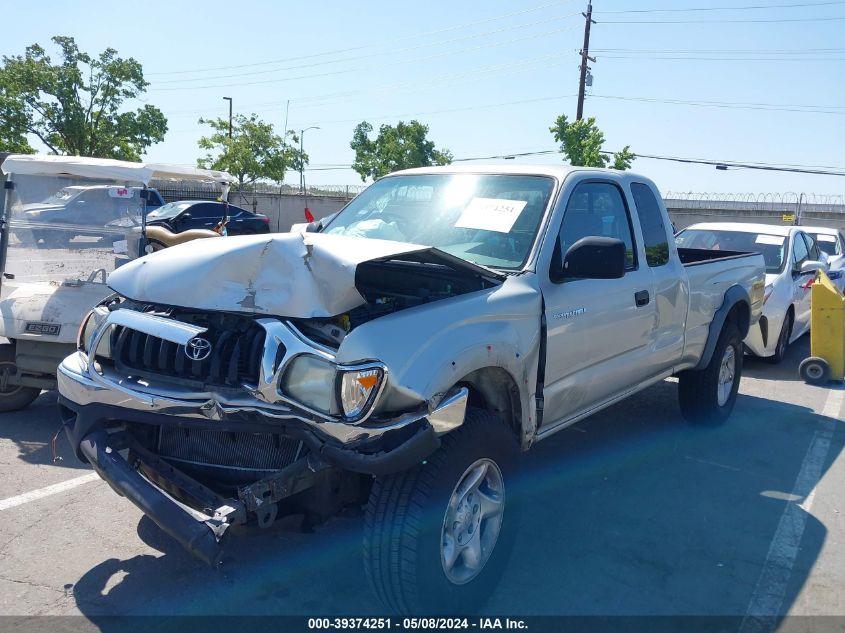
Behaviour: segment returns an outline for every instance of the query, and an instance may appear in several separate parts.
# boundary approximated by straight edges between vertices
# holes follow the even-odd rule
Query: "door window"
[[[196,219],[217,219],[222,218],[223,212],[223,206],[211,203],[203,203],[192,206],[188,210],[192,217]]]
[[[813,261],[821,261],[821,254],[820,249],[816,241],[813,237],[808,234],[802,234],[804,239],[807,244],[809,256],[809,259]]]
[[[803,263],[809,259],[809,251],[801,233],[797,233],[794,237],[793,242],[793,270],[797,272]]]
[[[669,243],[661,209],[650,187],[642,183],[631,183],[631,189],[643,235],[645,253],[647,264],[651,267],[663,266],[669,262]]]
[[[631,220],[621,190],[614,184],[606,182],[585,182],[576,186],[568,201],[559,235],[560,251],[562,258],[573,244],[584,237],[593,236],[607,237],[620,239],[626,246],[626,268],[630,270],[635,269],[637,264]]]

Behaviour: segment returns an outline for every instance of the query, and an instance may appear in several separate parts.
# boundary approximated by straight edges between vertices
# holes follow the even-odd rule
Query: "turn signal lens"
[[[383,369],[375,368],[370,369],[347,371],[342,374],[340,386],[340,402],[344,416],[351,421],[356,421],[364,417],[372,408],[375,403],[383,377]]]

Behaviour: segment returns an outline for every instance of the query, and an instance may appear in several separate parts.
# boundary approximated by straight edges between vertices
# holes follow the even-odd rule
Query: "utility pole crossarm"
[[[584,43],[580,53],[581,59],[578,98],[576,120],[581,120],[583,117],[583,109],[587,71],[587,62],[591,61],[595,63],[595,58],[589,56],[590,27],[595,22],[592,18],[592,5],[589,1],[586,13],[582,13],[585,19]]]

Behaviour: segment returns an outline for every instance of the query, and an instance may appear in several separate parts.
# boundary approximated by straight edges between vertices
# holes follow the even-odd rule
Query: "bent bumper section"
[[[156,398],[147,400],[128,397],[127,390],[113,391],[89,377],[81,361],[71,356],[60,365],[58,373],[60,413],[69,439],[79,458],[87,461],[114,490],[132,502],[184,548],[211,566],[219,565],[222,551],[221,541],[230,526],[246,523],[251,513],[259,517],[269,507],[313,486],[323,470],[335,469],[379,476],[411,468],[433,453],[441,445],[438,435],[449,423],[457,423],[455,411],[465,399],[444,401],[440,415],[410,415],[375,429],[343,425],[344,429],[324,428],[325,422],[308,421],[297,415],[284,416],[255,407],[235,407],[207,401]],[[289,464],[246,485],[237,485],[237,493],[223,497],[139,443],[131,428],[176,426],[186,429],[282,434],[300,441],[309,449]]]
[[[222,547],[220,542],[228,526],[236,522],[243,522],[246,518],[230,505],[223,504],[211,510],[215,515],[203,515],[180,503],[153,484],[138,469],[138,462],[132,464],[120,454],[120,438],[113,438],[102,428],[86,436],[79,444],[79,450],[100,476],[119,494],[130,500],[160,527],[188,551],[211,566],[219,565],[222,555]],[[212,491],[205,489],[208,495],[215,495]]]

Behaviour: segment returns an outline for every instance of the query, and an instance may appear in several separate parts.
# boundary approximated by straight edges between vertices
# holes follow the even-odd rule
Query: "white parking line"
[[[830,390],[821,414],[826,418],[819,423],[803,461],[792,491],[795,496],[805,499],[800,505],[790,502],[786,504],[770,546],[766,560],[749,603],[739,633],[772,631],[777,623],[791,572],[798,553],[808,515],[814,499],[816,487],[820,479],[829,452],[831,440],[845,399],[845,390]]]
[[[42,488],[4,499],[0,500],[0,511],[6,510],[49,496],[60,493],[99,479],[96,471],[88,474]]]

